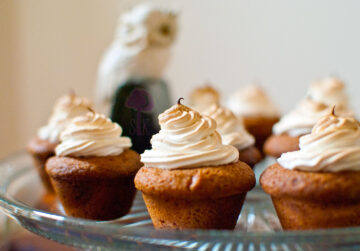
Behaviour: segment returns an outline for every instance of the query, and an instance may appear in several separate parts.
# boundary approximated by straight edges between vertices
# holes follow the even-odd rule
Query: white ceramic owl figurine
[[[129,11],[121,16],[119,22],[116,32],[115,38],[110,47],[104,55],[99,67],[96,94],[97,101],[100,110],[105,113],[108,113],[111,100],[117,87],[126,80],[131,77],[161,78],[164,70],[169,60],[170,52],[169,50],[174,41],[177,30],[177,18],[175,13],[171,11],[158,8],[148,4],[142,4],[133,8]]]

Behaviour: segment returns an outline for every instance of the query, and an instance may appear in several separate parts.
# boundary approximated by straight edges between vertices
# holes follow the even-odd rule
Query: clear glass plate
[[[282,231],[270,199],[258,186],[252,190],[248,195],[234,231],[197,230],[175,231],[155,230],[153,227],[140,193],[138,193],[130,213],[120,219],[109,222],[100,222],[68,217],[63,214],[58,202],[52,197],[44,196],[44,191],[35,171],[32,166],[31,159],[24,151],[7,158],[0,163],[0,206],[4,213],[10,216],[25,228],[41,236],[69,245],[80,248],[104,250],[120,249],[125,250],[142,248],[148,250],[186,249],[207,250],[351,250],[360,250],[360,227],[312,231]],[[267,165],[266,161],[256,167],[256,174]]]

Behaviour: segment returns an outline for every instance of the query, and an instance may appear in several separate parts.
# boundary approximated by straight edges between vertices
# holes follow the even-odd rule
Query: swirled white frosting
[[[235,147],[239,150],[241,150],[254,145],[255,141],[254,137],[247,132],[245,128],[241,119],[237,117],[228,109],[221,106],[217,104],[213,104],[212,106],[203,112],[203,114],[209,116],[215,120],[217,125],[217,130],[220,134],[222,136],[222,140],[223,144],[227,145],[231,145]]]
[[[207,109],[212,105],[214,104],[218,104],[220,101],[220,96],[217,90],[216,90],[212,87],[208,85],[194,89],[190,95],[190,106],[194,109],[200,112],[202,112]]]
[[[57,101],[55,105],[51,116],[46,126],[42,127],[38,130],[38,136],[40,139],[47,140],[53,143],[59,142],[59,138],[60,134],[66,127],[70,123],[72,119],[78,116],[86,114],[92,106],[91,102],[85,98],[79,97],[72,93],[61,97]]]
[[[167,110],[163,113],[159,115],[159,121],[161,128],[160,132],[152,137],[151,141],[152,145],[152,150],[146,150],[141,156],[141,160],[145,166],[168,169],[183,168],[192,168],[204,166],[217,166],[232,163],[237,161],[239,156],[238,150],[234,147],[229,145],[223,145],[219,134],[216,130],[216,122],[209,117],[200,115],[200,113],[181,104],[177,104]]]
[[[132,146],[130,138],[126,137],[121,137],[122,129],[117,123],[114,123],[103,115],[93,112],[88,112],[86,115],[75,118],[60,135],[61,143],[55,148],[56,155],[61,156],[70,156],[74,157],[91,156],[116,156],[121,154],[124,150],[129,148]]]
[[[306,135],[300,138],[300,149],[301,150],[282,154],[278,161],[284,168],[291,169],[296,169],[304,171],[321,172],[359,171],[360,171],[360,126],[358,121],[351,117],[340,117],[332,115],[327,115],[319,120],[314,127],[311,134]]]
[[[271,118],[279,116],[279,111],[266,94],[263,89],[258,86],[254,85],[249,85],[249,86],[239,90],[229,97],[227,104],[228,108],[232,110],[236,115],[241,116],[254,116],[269,117]]]
[[[316,122],[322,117],[326,115],[331,111],[331,107],[326,106],[325,104],[319,103],[307,98],[300,102],[294,110],[287,114],[282,117],[279,122],[274,125],[273,129],[273,133],[278,135],[279,134],[286,133],[292,136],[298,136],[311,133],[311,131]]]
[[[313,127],[319,119],[326,115],[330,113],[332,106],[328,106],[322,103],[317,102],[310,99],[311,98],[307,98],[301,101],[295,109],[281,118],[279,122],[274,125],[273,129],[273,133],[278,135],[281,134],[286,133],[291,136],[295,137],[311,133]],[[336,107],[336,113],[342,116],[353,116],[353,114],[343,106],[338,106],[340,107]]]
[[[348,107],[348,97],[345,91],[345,85],[340,79],[333,77],[329,77],[323,79],[319,81],[313,82],[310,86],[308,94],[308,97],[315,101],[331,106],[336,105],[337,108],[342,107]]]
[[[337,114],[343,116],[351,116],[355,115],[348,109],[348,98],[344,90],[345,86],[338,78],[327,78],[311,84],[307,96],[307,98],[300,102],[294,110],[282,117],[280,121],[273,126],[273,134],[279,134],[286,133],[292,136],[298,136],[311,133],[311,129],[320,118],[330,113],[332,107],[335,105]]]

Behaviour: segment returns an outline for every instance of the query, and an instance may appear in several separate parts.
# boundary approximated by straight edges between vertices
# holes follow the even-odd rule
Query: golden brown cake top
[[[280,164],[275,163],[263,172],[260,178],[260,183],[265,192],[273,196],[288,196],[302,198],[310,198],[314,200],[329,201],[360,200],[360,186],[358,185],[360,181],[360,172],[356,171],[350,171],[335,173],[323,173],[309,172],[297,170],[291,170],[283,168]]]
[[[146,194],[168,197],[185,198],[213,198],[224,197],[249,191],[255,186],[255,177],[253,172],[249,166],[242,162],[237,162],[231,164],[213,167],[214,166],[205,166],[201,168],[169,170],[149,167],[142,167],[137,174],[135,178],[135,187]]]
[[[30,140],[27,146],[27,150],[32,154],[36,154],[44,157],[55,154],[55,148],[57,144],[55,143],[49,142],[51,141],[41,139],[37,137],[35,137]]]
[[[104,177],[116,177],[126,175],[134,175],[141,166],[140,157],[137,153],[131,150],[126,150],[118,156],[92,157],[64,157],[56,156],[52,157],[47,161],[46,165],[46,169],[48,173],[51,177],[58,178],[63,178],[65,179],[70,178],[74,179],[78,178],[97,177],[99,178]]]

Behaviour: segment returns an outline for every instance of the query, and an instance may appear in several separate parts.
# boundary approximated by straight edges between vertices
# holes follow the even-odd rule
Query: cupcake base
[[[160,229],[234,229],[246,195],[246,193],[223,198],[209,199],[189,200],[181,199],[183,200],[168,198],[170,199],[165,199],[154,196],[143,194],[143,197],[155,228]]]
[[[289,197],[284,198],[274,197],[272,195],[272,200],[283,229],[288,230],[324,229],[356,226],[360,226],[360,202],[352,203],[345,203],[337,202],[333,203],[329,202],[323,202],[300,199],[289,198]]]
[[[279,219],[283,229],[288,230],[322,229],[343,227],[360,226],[360,188],[358,185],[360,182],[360,171],[352,171],[333,173],[308,172],[302,171],[285,169],[277,163],[265,169],[260,178],[260,183],[266,193],[270,194]]]
[[[239,161],[245,162],[247,164],[252,168],[259,162],[263,159],[261,152],[255,147],[253,146],[251,146],[244,149],[240,150],[239,151]]]
[[[74,217],[97,220],[112,220],[120,217],[126,214],[130,209],[135,195],[134,178],[137,171],[141,165],[139,154],[131,150],[126,150],[120,156],[96,157],[85,157],[81,158],[69,157],[52,157],[47,161],[46,168],[57,195],[67,215]]]
[[[183,169],[176,169],[172,170],[147,167],[142,167],[137,174],[135,178],[135,185],[143,193],[143,197],[153,222],[155,228],[180,229],[234,229],[247,192],[253,188],[255,184],[255,177],[253,172],[247,164],[240,161],[229,165]]]
[[[273,125],[279,121],[278,117],[259,117],[244,116],[243,119],[246,130],[256,138],[255,146],[262,152],[264,143],[268,137],[272,134],[272,129]]]
[[[282,153],[290,152],[299,150],[299,140],[300,136],[297,136],[293,137],[287,134],[283,134],[279,135],[273,135],[268,138],[265,143],[264,146],[263,150],[265,154],[273,157],[278,158],[280,157]]]
[[[53,179],[52,181],[58,197],[62,204],[67,215],[74,217],[97,220],[110,220],[118,218],[128,213],[132,205],[135,194],[135,190],[133,182],[134,175],[125,177],[113,178],[74,179],[63,179],[65,180]]]
[[[33,161],[34,167],[35,167],[37,171],[41,181],[45,188],[47,192],[52,193],[54,193],[54,190],[50,181],[49,175],[47,173],[45,169],[45,166],[47,159],[55,155],[55,148],[57,144],[53,143],[50,142],[46,140],[42,140],[38,138],[33,138],[29,143],[27,147],[28,152],[31,154]]]

